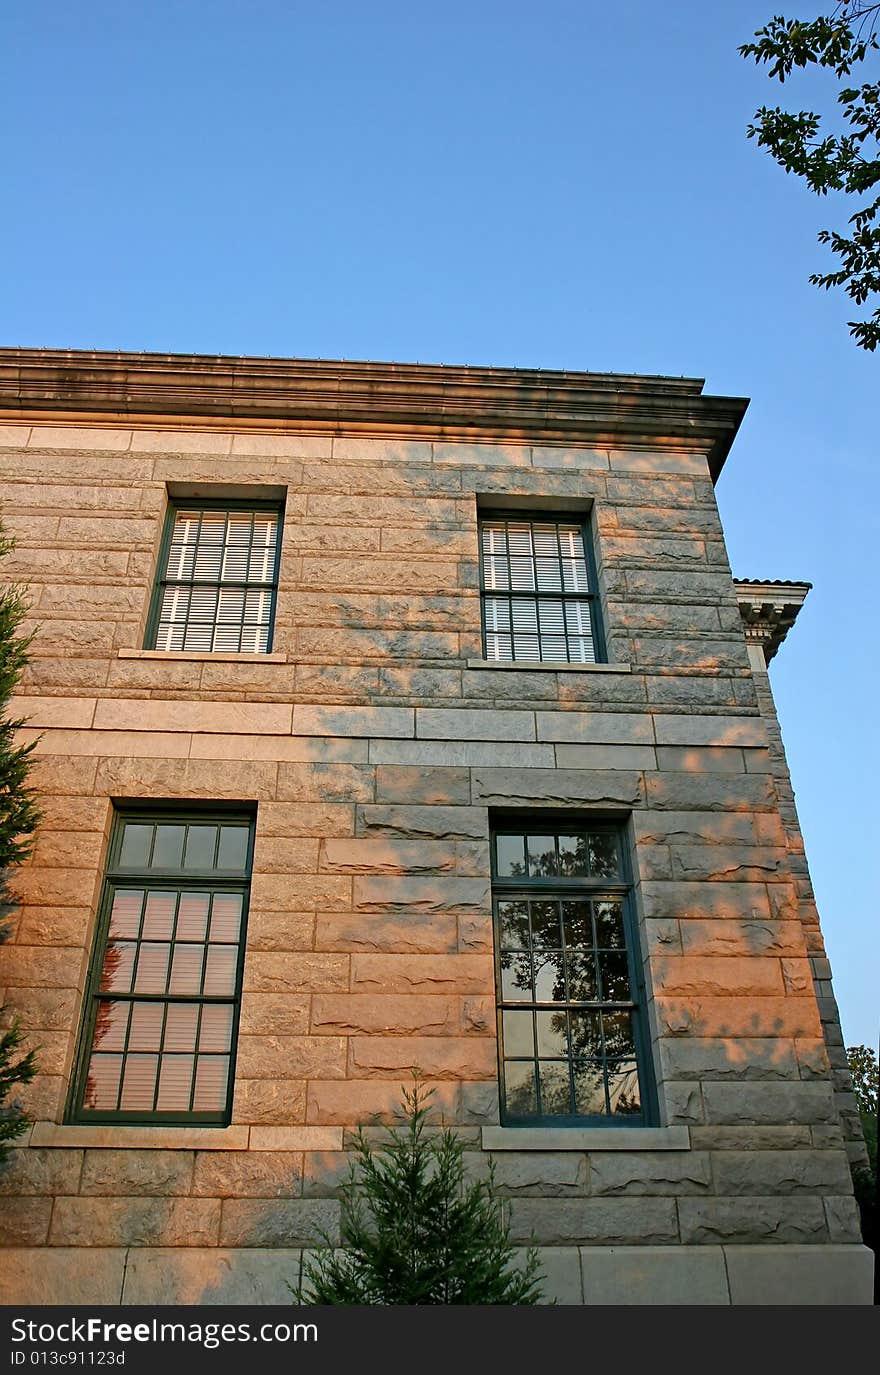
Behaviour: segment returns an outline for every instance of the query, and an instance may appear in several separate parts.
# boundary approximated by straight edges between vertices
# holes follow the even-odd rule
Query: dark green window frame
[[[501,1122],[506,1126],[609,1127],[655,1125],[657,1118],[656,1095],[645,1016],[645,996],[633,907],[625,830],[621,824],[538,814],[493,820],[491,849]],[[510,872],[517,838],[556,836],[555,860],[534,873],[524,847],[522,872]],[[590,861],[573,865],[573,840],[581,837],[586,854],[590,854],[590,837],[598,837],[608,854],[615,852],[614,872],[572,874],[572,867],[593,868]],[[536,910],[540,921],[560,922],[555,949],[550,940],[536,939]],[[566,912],[591,936],[569,944]],[[607,918],[618,934],[606,938],[600,935],[600,917]],[[589,1097],[594,1105],[601,1096],[601,1111],[585,1111],[579,1106]],[[542,1073],[552,1087],[549,1104],[543,1100]],[[543,971],[546,966],[556,981],[551,990]],[[605,996],[605,961],[609,970],[609,996]],[[542,1047],[542,1036],[556,1041],[552,1048]],[[638,1106],[631,1101],[634,1081],[638,1089]],[[558,841],[564,837],[569,853],[564,856]],[[578,1048],[578,1026],[587,1031]],[[591,1093],[581,1090],[580,1083],[594,1085]],[[522,923],[523,937],[515,935],[517,922]],[[579,968],[574,979],[571,967],[576,961]]]
[[[66,1122],[85,1123],[226,1126],[231,1120],[255,825],[255,810],[220,806],[165,809],[129,807],[118,810],[114,818],[83,1011],[82,1026],[65,1117]],[[191,828],[218,827],[216,846],[222,846],[224,838],[219,828],[248,829],[244,866],[222,870],[216,867],[155,867],[126,863],[122,852],[126,826],[186,828],[183,844],[188,847]],[[175,894],[172,935],[158,939],[168,950],[164,991],[158,992],[102,988],[102,977],[111,945],[137,945],[132,958],[132,984],[136,982],[135,968],[143,948],[151,943],[143,934],[150,894]],[[158,1110],[155,1105],[160,1092],[163,1054],[170,1058],[178,1051],[164,1047],[172,1007],[193,1007],[195,1020],[194,1043],[191,1053],[193,1061],[188,1109]],[[129,1005],[120,1020],[124,1022],[123,1044],[96,1053],[120,1056],[117,1107],[90,1108],[86,1100],[98,1018],[111,1004]],[[181,945],[203,944],[198,993],[170,991],[182,898],[186,893],[209,897],[204,938],[181,937]],[[237,942],[223,941],[218,948],[236,946],[232,987],[218,994],[205,993],[205,979],[211,950],[216,948],[209,923],[213,921],[215,897],[234,894],[240,897],[240,918]],[[157,1056],[153,1108],[122,1108],[123,1077],[128,1055]],[[225,1091],[222,1104],[205,1112],[192,1108],[200,1056],[217,1061],[228,1058]],[[143,892],[137,938],[111,938],[110,927],[115,895],[130,890]],[[147,1007],[162,1009],[158,1044],[131,1047],[135,1007]],[[229,1009],[223,1046],[201,1047],[205,1008]]]
[[[606,650],[599,606],[598,583],[588,514],[512,509],[495,510],[479,509],[479,547],[483,657],[493,662],[522,663],[525,668],[531,663],[580,664],[606,662]],[[527,554],[522,561],[531,561],[531,575],[522,586],[513,586],[514,576],[507,577],[508,587],[491,585],[487,536],[489,528],[504,525],[505,547],[509,550],[510,526],[555,527],[555,551],[547,555]],[[560,528],[576,529],[581,539],[582,556],[562,551]],[[509,634],[498,627],[497,616],[505,601]],[[510,656],[491,652],[505,637],[510,639]],[[552,563],[556,563],[559,579],[553,579]],[[583,628],[584,609],[590,625],[588,630]],[[505,562],[510,555],[499,553],[497,557]],[[558,580],[558,588],[546,585]]]
[[[160,547],[155,581],[147,623],[144,648],[168,653],[179,652],[222,653],[227,652],[268,653],[272,651],[285,506],[282,501],[171,498],[169,502]],[[189,511],[196,513],[239,513],[254,516],[270,513],[275,515],[277,520],[275,547],[270,579],[207,577],[169,577],[169,560],[178,513]],[[241,650],[246,625],[254,628],[258,623],[248,620],[247,612],[243,607],[241,619],[220,620],[219,601],[224,592],[241,593],[244,601],[255,593],[266,593],[269,602],[266,620],[266,643],[264,648]],[[182,618],[184,643],[178,647],[167,647],[159,643],[165,594],[168,589],[178,589],[187,599],[186,615]],[[218,625],[225,625],[230,632],[238,628],[238,649],[228,646],[187,646],[190,622],[213,628],[212,641],[216,637]],[[190,615],[194,589],[204,594],[216,590],[218,601],[213,620],[193,620]]]

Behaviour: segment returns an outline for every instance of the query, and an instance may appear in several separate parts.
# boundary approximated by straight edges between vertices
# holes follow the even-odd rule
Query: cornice
[[[788,582],[781,580],[764,581],[748,579],[735,579],[734,584],[747,643],[761,645],[766,665],[772,660],[793,625],[812,584],[808,582]]]
[[[748,403],[745,398],[704,396],[702,379],[536,370],[369,362],[6,348],[0,350],[0,419],[96,424],[131,423],[215,426],[232,421],[244,427],[306,432],[442,439],[450,441],[493,440],[559,445],[618,446],[685,449],[706,453],[713,480],[717,480]]]

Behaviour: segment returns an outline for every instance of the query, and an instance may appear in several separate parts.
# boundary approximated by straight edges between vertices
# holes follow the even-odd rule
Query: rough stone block
[[[836,1119],[832,1088],[829,1083],[796,1081],[785,1083],[742,1083],[708,1082],[702,1088],[708,1123],[733,1125],[814,1124],[833,1123]]]
[[[0,1212],[0,1247],[40,1246],[46,1243],[53,1206],[52,1198],[36,1197],[4,1198]]]
[[[82,1176],[79,1188],[68,1192],[115,1197],[136,1195],[162,1197],[170,1195],[188,1195],[192,1184],[194,1156],[191,1151],[119,1149],[88,1149],[85,1154]]]
[[[303,1169],[302,1154],[282,1151],[264,1152],[249,1150],[245,1152],[206,1152],[197,1154],[192,1184],[192,1195],[225,1198],[293,1198],[301,1194]]]
[[[55,1199],[49,1244],[88,1247],[114,1245],[132,1245],[208,1246],[217,1244],[220,1217],[220,1202],[213,1199],[121,1197],[104,1199],[99,1207],[91,1197]]]
[[[352,956],[352,988],[374,991],[380,993],[444,994],[448,993],[493,995],[494,991],[494,972],[492,957],[486,954],[458,953],[447,955],[389,954],[356,954]]]
[[[643,799],[642,774],[626,770],[587,771],[533,767],[523,758],[520,767],[476,767],[473,774],[472,787],[473,801],[488,806],[578,806],[582,805],[632,807],[640,804]]]
[[[120,1303],[127,1251],[121,1247],[109,1249],[91,1248],[88,1253],[88,1264],[83,1264],[84,1254],[81,1248],[11,1247],[4,1254],[4,1263],[0,1268],[0,1304],[8,1306],[55,1306],[61,1301],[70,1306],[110,1306]]]
[[[357,829],[359,834],[385,834],[403,839],[464,840],[473,839],[482,840],[488,838],[488,820],[484,808],[465,806],[414,806],[363,805],[357,809]],[[434,771],[426,775],[422,770],[422,777],[433,777]]]
[[[682,1242],[689,1244],[781,1242],[816,1244],[827,1242],[828,1234],[821,1199],[813,1197],[737,1197],[732,1199],[682,1198],[678,1203]]]
[[[420,768],[388,766],[378,766],[375,771],[376,777],[376,798],[378,802],[439,805],[444,804],[470,804],[470,774],[466,768],[448,768],[436,767],[427,772]]]
[[[528,1243],[533,1240],[540,1244],[575,1244],[582,1241],[610,1245],[616,1242],[637,1242],[644,1244],[678,1240],[678,1226],[675,1203],[672,1199],[650,1198],[592,1198],[538,1199],[517,1197],[510,1202],[511,1235],[514,1240]]]
[[[433,1079],[451,1079],[456,1081],[494,1077],[497,1071],[497,1051],[494,1037],[402,1036],[377,1035],[351,1038],[349,1054],[350,1072],[359,1078],[399,1076],[416,1067]]]
[[[582,711],[536,711],[535,718],[538,740],[567,743],[614,744],[633,746],[639,745],[653,746],[654,742],[650,717],[644,714],[587,712]]]
[[[712,1190],[712,1175],[710,1157],[707,1152],[688,1151],[680,1153],[670,1152],[642,1153],[628,1152],[618,1155],[611,1152],[590,1155],[590,1192],[594,1195],[639,1195],[643,1196],[705,1194]]]
[[[719,1195],[795,1194],[806,1193],[841,1195],[849,1193],[851,1182],[845,1152],[841,1150],[814,1151],[808,1150],[745,1150],[741,1151],[720,1151],[714,1154],[712,1160],[716,1189]]]
[[[532,712],[512,710],[477,710],[465,708],[421,708],[416,709],[416,734],[420,739],[458,741],[535,741],[535,719]]]
[[[346,1034],[350,1033],[385,1034],[419,1033],[433,1035],[455,1032],[458,1028],[458,1000],[450,996],[395,995],[384,993],[379,994],[315,995],[312,1000],[311,1026],[313,1032]]]

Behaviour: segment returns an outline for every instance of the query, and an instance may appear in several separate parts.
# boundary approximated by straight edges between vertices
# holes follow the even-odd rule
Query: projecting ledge
[[[204,652],[119,649],[117,655],[118,659],[187,662],[223,662],[270,663],[288,663],[287,653],[247,653],[206,651]]]
[[[686,1150],[690,1148],[690,1136],[688,1126],[649,1127],[541,1128],[493,1127],[482,1127],[482,1149],[494,1151],[512,1150],[521,1151],[627,1151]]]
[[[622,663],[587,663],[553,662],[534,663],[527,661],[502,661],[478,659],[468,659],[465,664],[468,669],[528,672],[559,672],[628,674],[632,672],[631,665]]]

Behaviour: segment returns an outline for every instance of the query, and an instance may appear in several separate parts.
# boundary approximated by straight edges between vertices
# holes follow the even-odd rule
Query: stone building
[[[517,1240],[539,1244],[550,1291],[564,1303],[870,1302],[872,1257],[861,1244],[847,1161],[863,1148],[845,1073],[840,1030],[766,669],[808,586],[732,580],[713,490],[747,403],[703,394],[699,380],[558,372],[2,349],[0,353],[0,437],[5,521],[19,543],[5,571],[30,585],[36,637],[17,708],[38,740],[35,774],[46,812],[2,957],[1,990],[39,1048],[41,1072],[27,1096],[34,1123],[0,1182],[6,1302],[283,1302],[317,1227],[334,1231],[349,1128],[393,1111],[412,1065],[420,1066],[478,1168],[493,1156]]]

